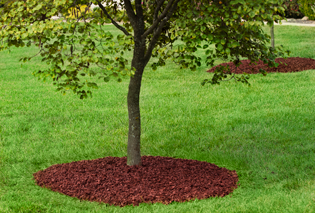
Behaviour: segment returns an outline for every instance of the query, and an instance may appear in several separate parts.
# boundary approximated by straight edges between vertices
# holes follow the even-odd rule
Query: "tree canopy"
[[[13,47],[29,47],[34,44],[38,46],[42,61],[48,64],[50,68],[43,70],[37,70],[32,74],[44,79],[49,77],[53,79],[58,91],[65,93],[69,90],[77,94],[82,99],[92,96],[91,88],[99,88],[93,77],[102,79],[106,82],[113,78],[122,81],[122,76],[129,75],[130,81],[127,99],[128,103],[129,123],[127,158],[127,165],[141,165],[140,144],[140,137],[141,133],[139,99],[140,95],[141,81],[144,69],[152,57],[157,58],[157,62],[152,63],[151,68],[155,71],[158,66],[164,66],[166,60],[170,59],[178,64],[180,68],[194,70],[203,63],[212,67],[216,58],[231,58],[235,65],[239,66],[241,56],[246,57],[254,62],[260,59],[270,66],[277,66],[274,60],[278,56],[285,57],[282,47],[275,48],[269,47],[270,37],[261,28],[265,19],[269,26],[283,18],[272,13],[276,11],[284,12],[282,5],[283,0],[215,0],[211,1],[203,0],[136,0],[132,1],[128,0],[119,1],[113,0],[44,0],[40,1],[30,0],[0,0],[4,5],[0,10],[0,51]],[[206,79],[201,83],[219,84],[221,80],[231,77],[238,81],[248,83],[248,76],[244,75],[240,76],[232,74],[227,67],[219,67],[211,79]],[[101,26],[105,23],[111,23],[123,33],[115,37]],[[195,52],[201,48],[207,56],[204,61]],[[133,56],[130,65],[125,51],[133,51]],[[80,11],[74,18],[69,12],[72,7]],[[59,14],[66,18],[55,20],[50,18]],[[92,11],[88,12],[92,4],[100,6]],[[34,56],[25,56],[20,61],[27,61]],[[215,44],[215,51],[209,46]],[[83,12],[81,5],[86,5]]]

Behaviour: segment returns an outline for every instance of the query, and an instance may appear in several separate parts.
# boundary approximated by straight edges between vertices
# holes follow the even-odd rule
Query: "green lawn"
[[[35,185],[32,174],[52,165],[87,159],[95,159],[108,156],[126,156],[128,123],[126,97],[128,86],[128,77],[119,83],[113,80],[108,83],[100,83],[100,89],[93,91],[93,99],[81,100],[73,93],[62,95],[58,92],[54,92],[55,88],[49,80],[45,83],[32,76],[32,71],[48,66],[40,63],[41,58],[37,57],[22,66],[18,59],[23,56],[34,54],[39,50],[35,48],[29,49],[12,48],[11,53],[0,51],[0,208],[0,212],[167,212],[292,212],[315,212],[315,70],[284,74],[252,75],[250,81],[252,87],[232,81],[213,86],[209,84],[203,87],[200,84],[203,79],[210,78],[212,74],[204,72],[211,67],[202,66],[195,71],[181,70],[175,64],[168,62],[166,66],[154,71],[147,67],[143,79],[141,96],[142,128],[141,155],[165,156],[206,161],[237,172],[240,185],[232,194],[223,198],[212,198],[168,205],[156,204],[142,204],[136,207],[128,206],[123,208],[79,200],[40,187]],[[315,59],[315,27],[275,26],[275,46],[282,45],[293,52],[289,57],[305,57]],[[112,25],[106,28],[118,33]],[[268,33],[270,27],[263,27]],[[214,65],[222,63],[219,59]]]

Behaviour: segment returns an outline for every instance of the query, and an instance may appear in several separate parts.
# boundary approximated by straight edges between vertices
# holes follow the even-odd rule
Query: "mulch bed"
[[[214,72],[214,71],[216,67],[221,65],[226,66],[224,65],[229,65],[231,72],[237,74],[244,74],[242,73],[255,74],[260,73],[259,70],[260,68],[265,70],[267,73],[276,72],[286,73],[293,72],[297,72],[306,70],[315,69],[315,59],[306,58],[294,57],[290,57],[286,59],[280,58],[276,58],[274,61],[280,64],[278,66],[278,67],[269,68],[268,65],[264,64],[263,61],[259,60],[256,65],[254,64],[250,64],[250,60],[241,60],[242,64],[238,67],[237,67],[231,62],[227,63],[223,63],[213,67],[206,72]],[[284,64],[286,62],[287,66]],[[279,63],[280,62],[282,62],[282,64]]]
[[[169,157],[153,156],[142,156],[142,166],[127,166],[127,157],[108,157],[92,160],[85,160],[74,162],[54,165],[33,174],[36,184],[42,187],[82,200],[101,202],[122,207],[128,205],[138,205],[141,203],[154,203],[159,202],[165,204],[169,204],[174,201],[183,202],[195,199],[202,199],[219,196],[222,197],[227,195],[237,188],[238,176],[234,170],[232,171],[225,168],[220,168],[214,164],[195,160],[179,159]]]

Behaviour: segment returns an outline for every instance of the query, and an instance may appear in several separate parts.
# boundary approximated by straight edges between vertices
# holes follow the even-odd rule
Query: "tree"
[[[274,40],[275,40],[274,37],[274,23],[273,23],[270,29],[271,41],[271,47],[274,48],[275,47]],[[276,8],[275,11],[273,14],[277,14],[275,13],[277,10]],[[286,5],[284,5],[285,7],[286,9]],[[273,10],[273,7],[272,8]]]
[[[270,29],[271,39],[271,47],[275,48],[273,47],[275,47],[274,44],[274,25],[270,28],[271,30]]]
[[[122,76],[130,74],[130,80],[127,98],[128,105],[129,125],[127,157],[127,165],[141,165],[140,143],[141,127],[139,100],[142,76],[145,68],[152,57],[158,58],[157,62],[151,64],[152,69],[156,70],[158,66],[164,66],[167,59],[171,59],[182,68],[188,68],[192,70],[201,65],[202,59],[194,54],[199,49],[203,49],[208,56],[203,62],[212,67],[216,57],[227,59],[230,55],[237,67],[240,63],[240,56],[247,57],[253,62],[261,59],[270,66],[277,66],[274,60],[278,56],[285,56],[281,46],[276,50],[265,45],[270,41],[270,37],[262,31],[263,20],[267,20],[270,27],[274,20],[282,20],[280,16],[271,16],[271,5],[280,11],[285,11],[281,6],[282,0],[257,0],[253,1],[245,0],[215,0],[211,1],[201,0],[194,2],[190,0],[145,0],[144,4],[139,0],[125,0],[121,2],[114,0],[44,0],[40,1],[30,0],[12,0],[1,10],[0,50],[8,49],[12,46],[21,47],[30,47],[34,42],[39,48],[39,53],[42,57],[42,61],[51,66],[45,70],[37,70],[33,74],[41,79],[52,78],[58,90],[64,93],[68,90],[72,90],[82,99],[92,95],[91,88],[98,88],[97,84],[89,79],[97,76],[106,82],[115,76],[119,82]],[[248,83],[248,75],[237,76],[230,72],[228,67],[220,67],[215,72],[212,79],[205,79],[201,85],[208,83],[217,84],[229,76],[237,81]],[[92,3],[99,6],[91,13],[80,11],[80,17],[70,18],[69,8],[74,8],[80,9],[79,5],[87,5],[88,9]],[[103,30],[102,26],[103,22],[110,22],[124,34],[117,36],[118,44],[114,42],[114,38],[112,34]],[[130,68],[127,59],[124,55],[125,51],[134,51]],[[64,20],[51,20],[50,18],[59,12],[65,17],[69,17]],[[210,44],[215,44],[215,52],[209,48]],[[28,61],[33,57],[23,57],[21,61]],[[174,41],[181,41],[175,45]]]
[[[310,19],[308,20],[315,20],[315,0],[298,0],[298,3],[300,7],[301,12],[306,16]]]

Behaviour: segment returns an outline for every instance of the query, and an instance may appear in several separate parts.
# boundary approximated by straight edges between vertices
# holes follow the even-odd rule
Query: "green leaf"
[[[36,11],[41,9],[42,8],[42,4],[38,4],[37,6],[33,8],[33,11]]]
[[[21,36],[22,39],[26,39],[24,38],[28,37],[28,33],[26,32],[25,34],[24,32]]]
[[[233,48],[240,46],[240,44],[236,41],[232,43],[231,46]]]
[[[154,72],[155,71],[157,70],[157,64],[155,63],[154,62],[151,66]]]
[[[220,44],[218,44],[217,49],[218,50],[220,51],[223,50],[223,46]]]
[[[88,87],[92,87],[93,88],[98,89],[98,87],[96,83],[88,82],[87,85]]]
[[[109,76],[105,77],[104,78],[104,82],[109,82],[110,78]]]
[[[285,10],[282,6],[277,8],[282,12],[286,11]]]
[[[249,14],[249,15],[252,19],[255,15],[255,12],[253,11],[252,10]]]
[[[213,37],[210,33],[208,36],[208,40],[212,41],[213,39]]]

